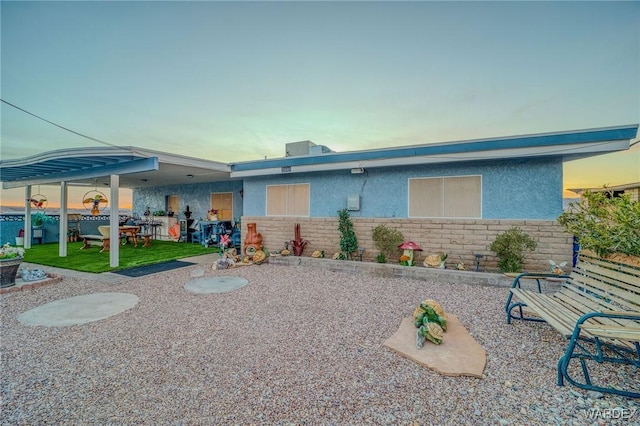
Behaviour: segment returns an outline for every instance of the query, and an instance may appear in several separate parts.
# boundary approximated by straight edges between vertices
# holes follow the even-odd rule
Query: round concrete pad
[[[202,278],[191,280],[186,283],[184,287],[188,291],[201,294],[220,293],[231,291],[242,287],[248,284],[248,280],[238,277],[206,277]]]
[[[125,311],[136,305],[139,301],[138,297],[132,294],[122,293],[94,293],[96,294],[83,295],[51,302],[25,312],[18,316],[18,320],[23,324],[28,325],[55,326],[64,326],[82,324],[107,318],[111,316]]]

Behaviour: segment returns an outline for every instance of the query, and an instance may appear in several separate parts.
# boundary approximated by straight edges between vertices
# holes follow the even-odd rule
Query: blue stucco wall
[[[205,218],[210,207],[212,193],[223,192],[233,192],[233,211],[234,218],[240,218],[243,214],[243,201],[239,191],[243,188],[243,183],[240,179],[231,181],[217,182],[187,185],[173,185],[158,187],[134,189],[132,193],[133,203],[133,213],[141,217],[148,206],[152,212],[155,210],[166,210],[166,197],[170,195],[177,195],[180,200],[180,208],[175,217],[184,218],[183,212],[188,204],[193,218]]]
[[[560,159],[536,159],[534,160],[488,161],[368,169],[364,174],[351,174],[350,170],[244,178],[244,214],[250,216],[265,216],[266,201],[266,185],[279,184],[310,183],[310,217],[334,217],[337,211],[347,207],[347,196],[360,195],[360,211],[351,211],[350,215],[356,217],[393,217],[406,218],[408,214],[408,179],[418,177],[482,175],[482,219],[524,219],[555,220],[562,212],[562,163]]]

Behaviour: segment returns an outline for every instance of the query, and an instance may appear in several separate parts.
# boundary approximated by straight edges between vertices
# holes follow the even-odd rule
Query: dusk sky
[[[68,128],[114,145],[139,147],[226,162],[284,156],[284,143],[307,140],[341,151],[634,124],[640,122],[640,2],[67,2],[1,2],[1,85],[2,99]],[[67,132],[1,103],[1,159],[18,158],[60,148],[100,146],[95,142]],[[640,181],[640,143],[629,151],[565,164],[565,188],[595,187]],[[2,191],[2,204],[23,204],[24,189]],[[57,199],[59,189],[47,187],[49,200]]]

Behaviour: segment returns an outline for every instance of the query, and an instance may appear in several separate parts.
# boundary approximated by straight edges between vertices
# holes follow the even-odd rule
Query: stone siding
[[[474,270],[475,254],[484,254],[479,267],[484,271],[497,271],[497,257],[489,248],[497,235],[516,225],[530,236],[539,244],[535,252],[525,254],[525,271],[544,271],[549,269],[548,259],[552,259],[557,263],[566,262],[570,267],[573,253],[573,239],[556,221],[532,220],[478,220],[365,218],[351,217],[359,246],[365,249],[364,260],[373,261],[379,252],[375,247],[371,236],[373,228],[380,224],[400,230],[406,240],[415,241],[424,251],[417,254],[417,261],[421,264],[428,253],[448,252],[447,268],[454,268],[456,263],[463,262],[468,270]],[[324,250],[326,257],[330,257],[339,250],[340,236],[337,217],[317,218],[259,217],[243,216],[242,221],[242,241],[244,241],[247,230],[247,223],[256,222],[258,231],[262,236],[265,249],[269,251],[282,250],[285,242],[294,239],[294,224],[301,223],[301,237],[309,242],[302,255],[310,257],[314,250]],[[397,259],[390,259],[389,263],[397,263]]]

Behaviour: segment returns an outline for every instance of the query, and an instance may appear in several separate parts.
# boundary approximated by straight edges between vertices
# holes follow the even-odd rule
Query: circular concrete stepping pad
[[[82,324],[107,318],[130,309],[138,303],[138,297],[132,294],[124,293],[94,293],[96,294],[83,295],[51,302],[25,312],[18,316],[18,320],[23,324],[28,325],[55,326],[64,326]]]
[[[191,292],[201,294],[221,293],[231,291],[242,287],[248,284],[248,280],[240,277],[205,277],[188,281],[184,286],[185,289]]]

